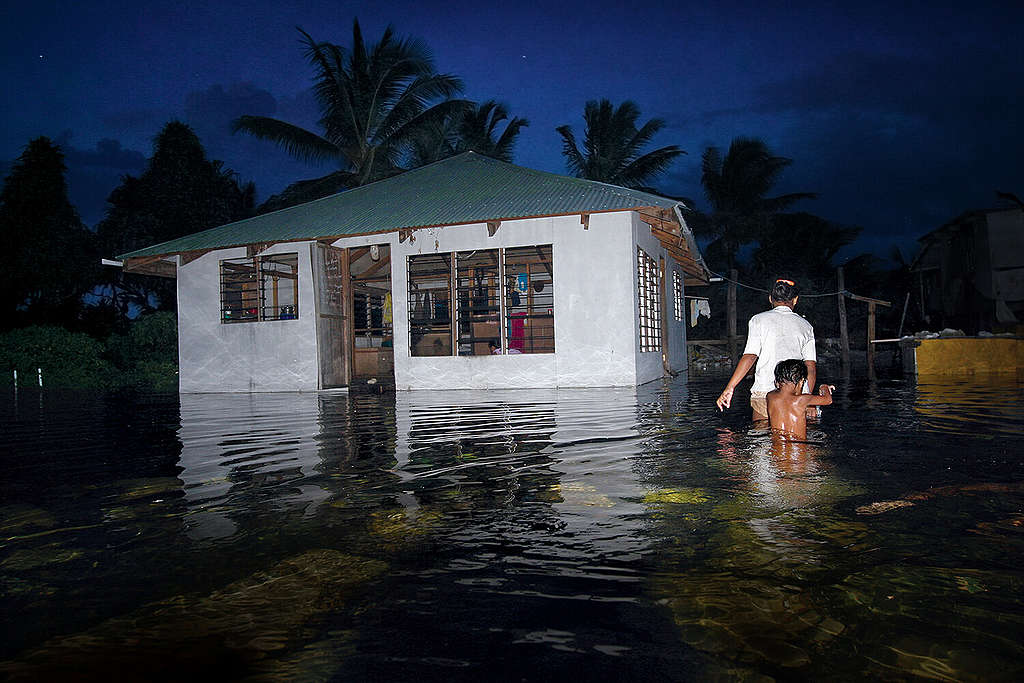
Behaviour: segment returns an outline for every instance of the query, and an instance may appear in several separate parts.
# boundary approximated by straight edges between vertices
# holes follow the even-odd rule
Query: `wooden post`
[[[843,266],[837,268],[838,309],[840,337],[841,363],[843,368],[849,368],[849,340],[846,311],[845,302],[845,284]]]
[[[738,361],[737,336],[737,317],[736,282],[738,278],[738,272],[734,267],[730,272],[727,294],[727,333],[729,353],[731,362],[734,364]]]
[[[905,301],[899,325],[896,337],[901,339],[904,324],[906,316],[910,296],[910,292],[908,291],[905,297]]]
[[[875,338],[875,318],[876,304],[873,302],[868,302],[867,335],[867,366],[869,379],[875,380],[874,355],[874,348],[873,341]]]

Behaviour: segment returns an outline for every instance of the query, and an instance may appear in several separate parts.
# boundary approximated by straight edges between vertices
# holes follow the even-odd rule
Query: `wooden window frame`
[[[657,261],[645,252],[642,248],[637,247],[638,296],[639,320],[638,330],[639,334],[639,349],[641,353],[661,351],[661,305],[659,269]]]
[[[408,280],[409,352],[412,357],[555,353],[553,245],[545,244],[407,256]],[[440,292],[447,303],[448,317],[438,322],[432,307],[429,314],[426,318],[418,308],[424,305],[421,294]],[[529,287],[525,295],[513,294],[520,274],[526,274]],[[415,272],[419,263],[425,272]],[[428,288],[421,288],[422,283],[433,283]],[[490,342],[495,342],[498,352],[494,351]],[[426,347],[422,340],[431,338]],[[512,305],[517,297],[520,303]]]
[[[503,328],[506,338],[501,347],[510,353],[547,354],[556,352],[554,328],[555,277],[553,271],[553,244],[544,244],[521,247],[509,247],[502,249],[503,280],[505,284],[503,295]],[[526,276],[526,292],[517,291],[517,286],[522,275]]]
[[[491,355],[491,341],[501,348],[501,330],[499,321],[502,308],[501,291],[501,250],[497,248],[455,252],[455,274],[457,345],[457,356]]]
[[[454,260],[452,252],[432,254],[410,255],[406,258],[407,275],[407,299],[409,327],[409,355],[415,357],[452,356],[453,347],[453,313],[452,298],[454,274]],[[447,314],[438,317],[438,312]]]
[[[684,319],[684,303],[682,279],[678,270],[673,269],[673,291],[674,313],[674,317],[677,322],[682,322]]]
[[[221,305],[220,320],[223,324],[297,320],[299,312],[298,275],[298,252],[290,252],[221,260],[219,264]],[[290,281],[292,285],[282,291],[281,280]],[[291,289],[290,296],[285,296],[287,289]]]

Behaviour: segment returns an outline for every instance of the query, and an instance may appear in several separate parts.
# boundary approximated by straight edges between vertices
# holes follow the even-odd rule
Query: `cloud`
[[[153,136],[157,130],[173,116],[170,112],[151,109],[134,109],[107,113],[102,117],[101,122],[105,130],[112,131],[122,137],[135,137],[144,138]]]
[[[1019,113],[1024,107],[1024,66],[990,50],[953,46],[946,53],[921,56],[848,53],[804,73],[758,87],[747,104],[733,108],[694,113],[689,122],[702,121],[706,130],[727,131],[716,144],[724,148],[735,135],[756,135],[766,140],[775,152],[795,160],[784,174],[776,192],[815,191],[821,196],[815,201],[802,203],[802,209],[842,223],[861,225],[866,229],[859,243],[866,249],[883,252],[885,242],[907,244],[962,212],[995,204],[994,190],[1024,188],[1024,168],[1018,163],[1024,151],[1024,129],[1018,125]]]
[[[231,134],[231,121],[242,115],[266,116],[280,119],[316,131],[317,108],[311,92],[306,91],[293,98],[278,96],[250,82],[238,82],[231,84],[216,84],[204,90],[190,92],[185,98],[185,122],[191,125],[203,143],[209,157],[222,160],[245,180],[254,179],[261,200],[299,179],[318,177],[326,172],[317,166],[296,161],[275,143],[259,140],[243,133]]]
[[[119,140],[106,138],[99,141],[94,150],[85,150],[76,148],[70,145],[70,133],[66,133],[67,139],[62,135],[58,142],[64,150],[66,159],[69,166],[73,164],[82,167],[96,167],[135,173],[141,172],[145,165],[146,159],[145,155],[140,151],[124,148]]]
[[[69,129],[56,137],[55,141],[64,153],[67,172],[68,195],[71,202],[77,209],[83,221],[92,227],[101,220],[106,210],[106,199],[125,174],[138,175],[145,169],[146,157],[142,152],[123,147],[119,140],[103,139],[92,149],[77,148],[72,144],[73,134]]]

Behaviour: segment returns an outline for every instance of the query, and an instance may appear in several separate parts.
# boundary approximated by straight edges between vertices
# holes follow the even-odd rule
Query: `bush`
[[[168,312],[159,312],[138,318],[130,324],[127,334],[112,334],[105,343],[81,332],[71,332],[61,327],[37,326],[0,333],[0,371],[5,372],[0,386],[13,386],[13,370],[17,369],[19,387],[37,386],[37,368],[42,370],[44,387],[102,389],[131,386],[166,391],[177,390],[177,338],[175,314]]]
[[[37,382],[37,368],[42,370],[43,386],[60,387],[105,388],[116,385],[118,372],[102,357],[104,344],[84,333],[74,333],[60,327],[48,326],[33,326],[0,334],[0,366],[5,375],[2,385],[13,386],[13,371],[17,370],[19,387],[35,386]]]

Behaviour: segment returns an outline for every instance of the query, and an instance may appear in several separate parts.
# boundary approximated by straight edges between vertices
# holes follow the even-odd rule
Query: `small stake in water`
[[[13,377],[14,387],[16,391],[18,384],[17,371],[15,368],[13,371]]]
[[[40,388],[43,386],[43,382],[41,368],[37,368],[38,380],[38,384]]]

